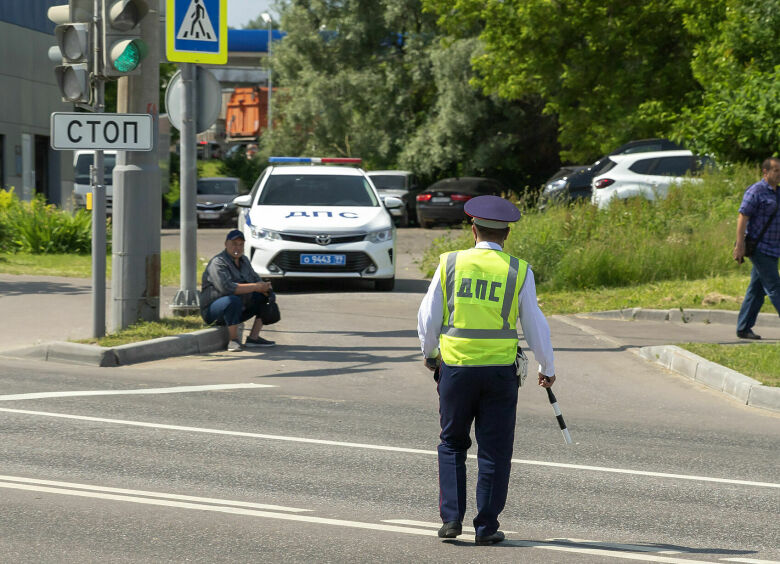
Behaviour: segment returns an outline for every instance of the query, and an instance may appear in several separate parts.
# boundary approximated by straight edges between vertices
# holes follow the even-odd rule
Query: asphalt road
[[[260,352],[220,353],[110,369],[2,359],[0,365],[0,561],[7,562],[626,562],[762,562],[780,560],[780,416],[748,407],[670,373],[557,318],[550,318],[559,380],[554,387],[575,443],[566,447],[542,388],[521,388],[509,500],[501,521],[509,541],[492,547],[475,547],[467,535],[446,543],[438,539],[436,456],[438,421],[436,387],[421,362],[415,327],[415,312],[427,284],[411,269],[396,292],[378,293],[359,288],[298,289],[280,296],[283,320],[267,332],[280,345]],[[400,230],[411,252],[425,230]],[[469,460],[472,486],[477,462]],[[473,518],[473,495],[466,518]],[[413,251],[403,258],[414,264]]]

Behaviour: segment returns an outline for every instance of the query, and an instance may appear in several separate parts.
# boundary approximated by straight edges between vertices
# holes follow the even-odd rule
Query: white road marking
[[[102,493],[102,491],[124,491],[131,492],[135,490],[124,490],[79,484],[73,484],[77,489],[70,487],[56,487],[17,482],[33,482],[57,484],[68,484],[64,482],[55,482],[14,477],[9,477],[16,482],[1,480],[6,478],[0,475],[0,488],[12,489],[113,501],[125,502],[183,509],[206,511],[229,514],[344,527],[426,536],[437,536],[436,529],[410,527],[336,519],[259,510],[241,506],[243,502],[202,498],[208,500],[213,500],[215,504],[196,503],[174,500],[183,497],[173,494],[162,494],[158,492],[137,492],[145,495],[152,493],[161,498],[145,497],[134,495],[120,495],[116,493]],[[597,556],[671,564],[713,564],[711,562],[603,549],[571,547],[556,545],[548,542],[515,540],[507,539],[502,545],[509,546],[520,546],[593,555]],[[473,535],[461,535],[458,539],[474,541]],[[760,562],[736,559],[731,561]]]
[[[620,550],[627,550],[637,552],[653,552],[661,554],[680,554],[681,551],[675,550],[670,550],[658,547],[643,545],[639,545],[616,543],[611,543],[600,541],[583,539],[569,538],[551,538],[545,540],[550,542],[565,543],[570,543],[582,545],[591,545],[592,548],[604,548]]]
[[[232,505],[213,505],[136,496],[112,494],[75,489],[51,487],[0,481],[0,488],[34,491],[38,492],[134,503],[232,514],[328,525],[430,536],[437,536],[436,531],[406,527],[361,522],[275,512],[258,510],[233,506],[236,502],[228,502]]]
[[[764,560],[744,558],[724,558],[720,560],[731,562],[735,562],[749,564],[780,564],[780,561],[770,560]]]
[[[437,451],[411,448],[307,438],[205,428],[105,418],[69,414],[5,408],[0,408],[1,412],[114,424],[177,431],[242,437],[322,445],[427,455],[437,456]],[[780,483],[763,482],[657,472],[583,465],[519,459],[512,459],[513,463],[518,464],[633,475],[739,485],[757,487],[780,488]],[[476,455],[471,454],[469,458],[475,459]]]
[[[382,522],[394,524],[424,527],[433,528],[438,530],[442,524],[429,522],[411,520],[397,519],[391,519],[389,520],[383,520]],[[472,527],[463,525],[461,530],[472,533],[475,533],[475,529]],[[507,534],[516,534],[518,532],[501,529]]]
[[[312,510],[268,504],[262,504],[213,498],[201,497],[136,490],[98,486],[85,484],[36,479],[14,476],[0,475],[0,482],[18,482],[22,484],[30,484],[44,486],[54,486],[60,488],[65,488],[117,494],[125,494],[137,496],[215,504],[266,510],[290,512],[294,513],[307,512]]]
[[[246,383],[239,384],[204,385],[194,386],[183,386],[163,388],[148,388],[121,390],[64,391],[30,393],[6,395],[0,395],[0,401],[7,401],[64,397],[93,396],[116,395],[162,394],[195,392],[258,388],[278,387],[273,385]]]
[[[517,541],[509,539],[502,545],[533,547],[548,550],[594,555],[600,557],[604,557],[651,562],[657,562],[669,564],[713,564],[713,561],[703,561],[644,553],[637,553],[615,550],[571,547],[532,541]]]

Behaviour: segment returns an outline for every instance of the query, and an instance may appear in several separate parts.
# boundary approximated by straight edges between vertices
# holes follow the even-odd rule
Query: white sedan
[[[387,197],[383,204],[375,188],[363,170],[357,167],[320,164],[304,165],[299,163],[353,162],[357,159],[326,159],[271,157],[271,165],[265,169],[249,194],[235,199],[235,204],[243,209],[239,215],[238,228],[245,234],[246,246],[245,252],[257,273],[264,278],[361,278],[373,280],[376,290],[393,290],[395,278],[395,228],[388,209],[401,207],[404,203],[399,198]]]

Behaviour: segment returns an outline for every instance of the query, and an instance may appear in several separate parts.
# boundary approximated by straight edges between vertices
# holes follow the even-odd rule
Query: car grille
[[[271,262],[284,271],[311,272],[361,272],[374,263],[366,253],[358,251],[354,251],[339,253],[346,255],[346,265],[304,265],[300,264],[300,254],[310,254],[310,251],[296,251],[286,250],[278,253]]]
[[[338,244],[362,241],[365,238],[365,234],[336,235],[320,234],[302,234],[280,233],[282,240],[304,243],[317,244],[325,246],[333,244]],[[325,243],[318,241],[318,239],[322,240],[323,237],[330,237],[329,242]]]
[[[225,204],[221,203],[215,203],[217,204],[209,203],[197,203],[196,206],[198,210],[205,211],[220,211],[225,208]]]

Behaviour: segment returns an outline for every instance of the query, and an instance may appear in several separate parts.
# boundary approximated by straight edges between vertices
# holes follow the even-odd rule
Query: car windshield
[[[343,206],[360,207],[377,206],[378,202],[367,180],[361,176],[324,175],[310,174],[301,175],[285,174],[276,174],[269,177],[260,195],[257,203],[261,205],[301,205],[324,206]]]
[[[76,163],[74,174],[74,180],[76,184],[90,185],[90,167],[93,163],[94,153],[85,153],[78,156]],[[104,153],[104,185],[108,186],[112,186],[112,174],[116,161],[116,155]]]
[[[370,175],[372,181],[378,190],[390,190],[405,189],[405,179],[403,176],[395,175]]]
[[[235,180],[219,179],[215,179],[213,180],[199,180],[197,183],[197,194],[202,195],[238,195],[238,185]]]

